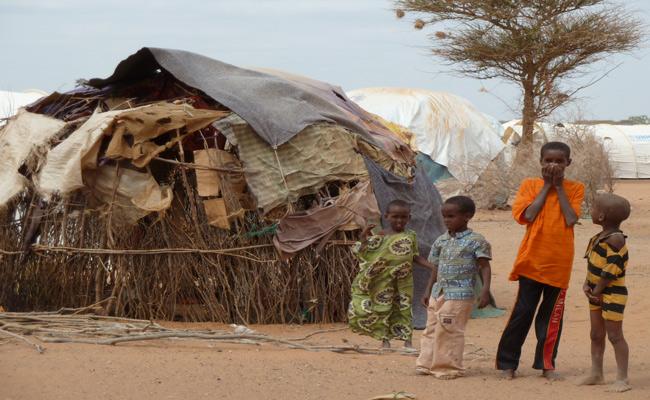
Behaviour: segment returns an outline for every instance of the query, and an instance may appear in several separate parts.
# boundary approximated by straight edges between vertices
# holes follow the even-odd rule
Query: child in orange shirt
[[[542,147],[540,159],[542,178],[525,179],[520,186],[512,211],[516,221],[527,227],[509,280],[519,280],[519,290],[511,316],[502,334],[496,357],[496,368],[502,371],[502,378],[513,379],[519,364],[521,349],[534,319],[537,342],[533,368],[543,371],[542,376],[550,380],[560,380],[564,379],[555,371],[555,362],[561,332],[565,298],[570,278],[574,253],[574,236],[573,227],[578,220],[585,189],[584,184],[564,179],[565,168],[571,165],[570,147],[563,142],[548,142]]]

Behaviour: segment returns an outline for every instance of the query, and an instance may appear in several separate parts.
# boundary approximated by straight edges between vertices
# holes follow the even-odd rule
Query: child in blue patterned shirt
[[[435,265],[422,303],[427,308],[428,316],[427,325],[420,341],[421,351],[416,364],[416,374],[432,375],[440,379],[453,379],[464,375],[465,371],[462,365],[465,329],[473,308],[475,298],[474,289],[479,268],[484,285],[478,296],[478,308],[483,308],[490,304],[491,261],[491,245],[484,237],[468,228],[468,223],[475,214],[475,204],[470,198],[463,196],[455,196],[446,200],[441,208],[444,223],[448,231],[435,240],[429,256],[429,262]]]

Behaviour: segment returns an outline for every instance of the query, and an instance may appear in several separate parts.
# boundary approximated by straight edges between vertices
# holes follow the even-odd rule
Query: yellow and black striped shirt
[[[625,307],[628,293],[625,283],[625,276],[628,259],[628,251],[625,244],[620,250],[605,242],[606,239],[615,234],[622,234],[622,231],[615,231],[606,235],[599,240],[598,239],[599,234],[591,238],[585,255],[588,260],[588,285],[593,290],[596,286],[601,278],[611,279],[612,280],[609,284],[603,291],[603,298],[602,305],[603,311],[622,315]]]

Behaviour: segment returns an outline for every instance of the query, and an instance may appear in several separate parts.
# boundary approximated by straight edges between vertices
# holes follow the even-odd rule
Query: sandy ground
[[[531,368],[534,348],[534,332],[530,333],[524,349],[518,378],[512,381],[499,380],[494,369],[494,356],[497,344],[515,298],[517,283],[506,280],[525,229],[516,224],[508,211],[479,212],[469,226],[487,237],[493,245],[493,292],[498,303],[509,307],[507,315],[494,319],[469,320],[465,364],[468,369],[466,377],[450,381],[441,381],[429,376],[413,376],[415,358],[407,355],[316,352],[289,349],[268,345],[224,344],[196,341],[151,341],[118,344],[114,346],[44,343],[47,351],[41,354],[22,341],[0,337],[0,399],[208,399],[217,398],[240,399],[369,399],[375,396],[405,391],[421,399],[447,398],[520,399],[614,398],[627,399],[650,399],[650,346],[646,341],[650,334],[650,323],[647,317],[650,299],[642,294],[650,284],[650,231],[646,228],[650,222],[650,181],[625,181],[617,184],[615,191],[629,199],[633,206],[631,218],[623,225],[631,255],[627,278],[630,295],[626,312],[624,331],[630,347],[629,376],[634,390],[619,394],[605,393],[606,386],[578,387],[573,384],[588,372],[590,365],[588,307],[581,288],[586,271],[585,261],[581,258],[589,237],[598,232],[598,227],[583,219],[576,229],[576,256],[571,284],[568,293],[563,332],[556,369],[567,378],[561,382],[548,382]],[[294,325],[250,326],[255,330],[277,337],[300,338],[317,331],[324,331],[305,340],[308,344],[378,346],[372,339],[349,332],[342,323],[322,325]],[[233,330],[226,325],[208,323],[194,324],[164,323],[170,327],[193,329]],[[608,383],[615,378],[616,368],[612,349],[609,343],[605,356],[605,372]],[[418,347],[421,331],[416,331],[413,344]]]

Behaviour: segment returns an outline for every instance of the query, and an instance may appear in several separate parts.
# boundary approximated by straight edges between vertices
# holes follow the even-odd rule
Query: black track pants
[[[531,279],[520,276],[518,295],[510,318],[503,332],[498,348],[495,367],[499,370],[517,370],[524,342],[534,319],[537,343],[533,368],[540,370],[555,370],[555,361],[562,329],[562,323],[566,291],[567,290],[541,283]]]

